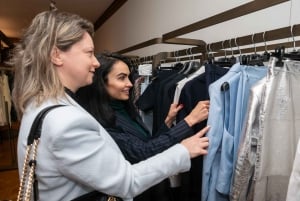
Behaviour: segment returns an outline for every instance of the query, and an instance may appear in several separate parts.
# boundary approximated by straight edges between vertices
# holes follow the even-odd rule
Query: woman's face
[[[98,61],[94,55],[94,45],[91,36],[86,32],[81,40],[74,44],[69,50],[65,51],[59,51],[59,59],[60,63],[57,65],[60,78],[64,86],[68,88],[74,92],[76,92],[79,87],[85,86],[92,83],[95,69],[99,67],[100,65]]]
[[[106,89],[111,98],[117,100],[128,100],[129,98],[129,91],[132,86],[133,86],[130,80],[129,79],[130,72],[128,67],[125,63],[121,61],[117,61],[112,67],[111,71],[109,72],[107,76],[107,80]]]

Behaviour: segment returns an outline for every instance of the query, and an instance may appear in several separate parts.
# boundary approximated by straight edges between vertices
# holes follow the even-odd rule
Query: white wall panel
[[[99,52],[106,50],[111,51],[118,51],[156,37],[160,37],[164,34],[193,23],[241,5],[250,2],[249,0],[169,0],[128,0],[119,11],[114,14],[95,34],[95,41],[96,51]],[[251,34],[270,30],[300,23],[300,0],[293,0],[284,3],[219,24],[181,36],[182,37],[205,40],[205,42],[209,43]],[[160,45],[155,45],[127,53],[132,55],[145,56],[152,55],[164,51],[173,51],[177,49],[184,49],[190,46],[169,45],[164,44]]]

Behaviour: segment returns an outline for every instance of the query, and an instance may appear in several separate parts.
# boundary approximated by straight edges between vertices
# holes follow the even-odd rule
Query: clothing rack
[[[11,131],[13,131],[12,126],[8,121],[7,124],[3,126],[0,126],[1,134],[1,135],[5,133],[2,131],[6,131],[8,137],[10,154],[11,162],[12,163],[2,166],[0,166],[0,171],[14,169],[18,168],[17,167],[17,160],[16,149],[16,145],[15,140],[13,135],[15,134]],[[5,106],[5,114],[7,121],[9,118],[9,116],[8,105],[6,101]],[[2,143],[4,141],[2,141],[3,139],[2,138],[0,142]],[[1,138],[4,136],[0,136]]]
[[[216,57],[223,56],[227,54],[226,52],[229,52],[229,54],[243,54],[248,53],[259,52],[267,50],[273,50],[280,46],[283,46],[287,48],[294,47],[300,47],[300,41],[296,41],[293,37],[300,36],[300,24],[289,26],[285,27],[258,33],[254,33],[254,34],[236,38],[234,38],[222,41],[212,43],[207,45],[206,49],[208,54],[211,52],[215,52],[212,54]],[[286,38],[291,38],[292,42],[285,42],[269,44],[267,42],[284,39],[288,39]],[[248,48],[240,49],[241,46],[245,46],[248,45],[253,45],[253,47]],[[255,46],[259,43],[264,43],[264,46]],[[239,49],[232,50],[232,48],[237,48]]]
[[[185,61],[193,59],[199,59],[203,61],[208,59],[209,53],[215,57],[227,56],[234,55],[259,52],[267,50],[274,50],[278,47],[283,46],[286,48],[300,47],[300,41],[293,38],[300,36],[300,23],[295,25],[285,27],[267,31],[245,36],[234,38],[229,39],[208,44],[203,43],[199,46],[181,50],[170,52],[161,52],[155,55],[139,58],[140,63],[151,61],[155,69],[162,61],[169,62],[175,62],[180,57],[179,61]],[[284,39],[291,38],[291,42],[282,42],[278,43],[268,44],[268,42],[273,41]],[[244,48],[240,48],[240,47],[249,45],[247,46],[252,45],[252,47]],[[261,47],[256,45],[260,43],[265,43]],[[188,57],[181,57],[186,56]]]
[[[4,111],[5,118],[7,121],[5,125],[0,125],[1,136],[0,137],[0,143],[3,143],[4,141],[4,137],[8,136],[7,137],[9,145],[9,152],[4,153],[6,154],[10,154],[10,157],[7,157],[10,159],[10,163],[5,164],[0,166],[0,171],[4,170],[15,169],[17,168],[17,161],[16,150],[15,135],[13,126],[10,121],[9,108],[7,100],[6,102],[5,100],[4,109],[3,113]],[[0,70],[1,74],[5,72],[3,71],[14,71],[14,68],[12,67],[6,67],[0,66]],[[2,145],[0,145],[0,146],[4,146]]]

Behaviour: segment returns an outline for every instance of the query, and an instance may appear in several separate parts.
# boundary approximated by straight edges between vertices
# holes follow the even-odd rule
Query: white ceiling
[[[23,29],[27,27],[30,23],[34,16],[38,13],[49,9],[50,5],[50,0],[0,0],[0,29],[7,37],[12,38],[20,38]],[[83,17],[88,19],[94,23],[103,13],[115,0],[55,0],[57,9],[78,14]]]

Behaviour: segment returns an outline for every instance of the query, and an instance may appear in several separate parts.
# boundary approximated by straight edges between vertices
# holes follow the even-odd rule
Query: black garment
[[[186,83],[182,89],[179,99],[179,102],[184,105],[183,109],[179,112],[177,116],[177,120],[181,120],[187,115],[189,114],[199,101],[204,100],[208,100],[208,91],[206,85],[205,74],[201,74]],[[180,201],[201,201],[202,176],[203,156],[198,157],[191,160],[191,167],[190,171],[181,174],[181,194]],[[193,126],[194,132],[198,131],[206,126],[206,121],[201,121],[203,122],[197,124]]]
[[[229,69],[221,67],[215,65],[207,64],[205,67],[205,73],[199,75],[193,79],[186,83],[182,89],[179,99],[180,103],[184,104],[184,109],[180,110],[177,116],[177,121],[182,120],[185,116],[189,114],[199,101],[205,100],[209,100],[209,93],[208,91],[209,85],[227,73]],[[202,178],[203,158],[204,157],[200,156],[191,160],[191,168],[189,172],[182,173],[181,176],[182,182],[180,191],[181,193],[179,201],[201,201]],[[196,132],[200,130],[206,126],[206,120],[200,123],[193,126],[194,132]]]
[[[164,180],[158,184],[150,188],[138,196],[133,199],[135,201],[173,201],[171,197],[170,186],[169,181],[170,180],[166,179]]]
[[[158,98],[156,103],[157,107],[156,106],[157,113],[156,118],[152,120],[156,123],[153,126],[153,131],[155,132],[164,121],[168,113],[170,106],[173,102],[177,83],[178,82],[186,77],[186,75],[178,73],[169,77],[161,82],[158,93]]]
[[[162,95],[161,91],[162,89],[163,83],[172,78],[172,76],[176,76],[178,71],[180,70],[177,69],[175,70],[163,70],[158,72],[156,78],[152,80],[152,81],[141,96],[139,98],[136,103],[137,107],[141,110],[145,112],[153,111],[153,123],[152,127],[153,129],[153,133],[156,133],[159,129],[161,124],[156,123],[160,122],[162,122],[157,120],[162,118],[159,116],[163,115],[159,113],[159,108],[161,104],[160,99],[161,101]],[[164,106],[169,109],[170,105],[168,106]],[[163,119],[166,117],[164,115]]]
[[[72,98],[76,101],[78,102],[78,98],[77,98],[76,94],[66,87],[64,87],[66,93]]]

